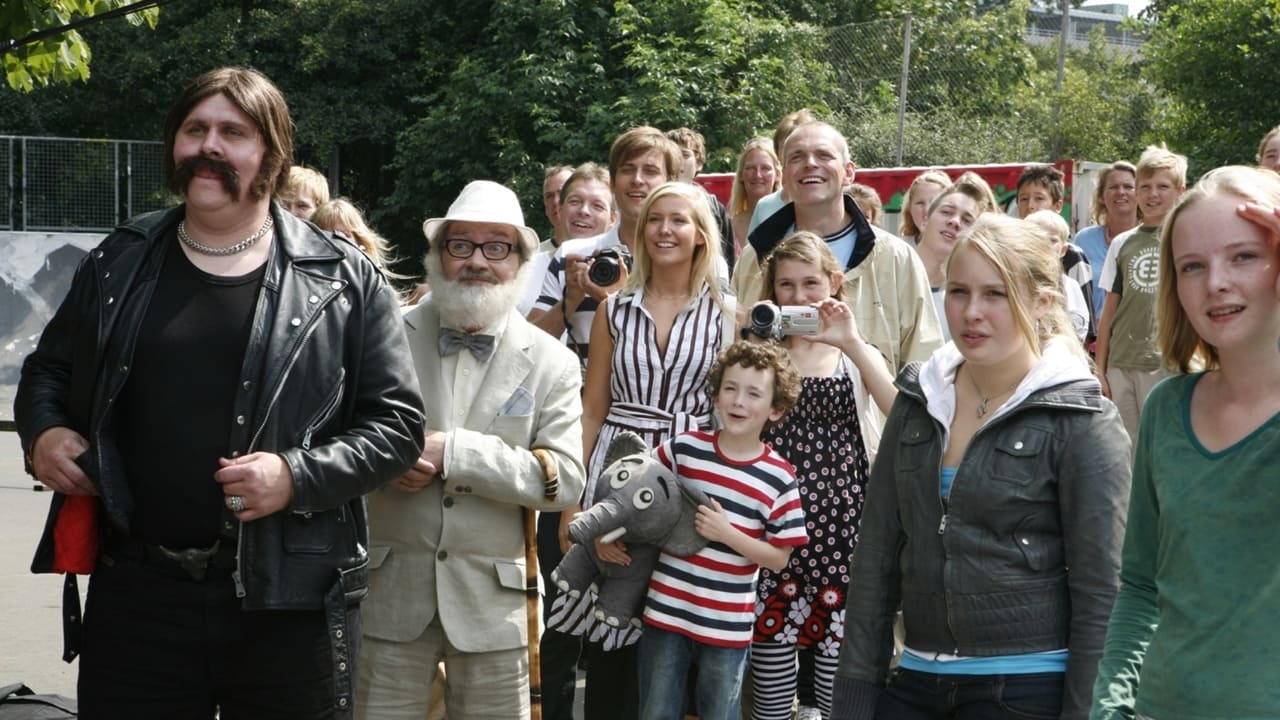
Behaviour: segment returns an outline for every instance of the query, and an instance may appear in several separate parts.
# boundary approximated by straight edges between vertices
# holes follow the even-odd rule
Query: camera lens
[[[772,304],[766,303],[761,303],[752,308],[750,316],[753,327],[770,328],[774,323],[778,316],[778,308]]]
[[[605,256],[596,258],[588,268],[587,274],[591,282],[600,287],[607,287],[617,282],[620,277],[620,265],[617,259]]]

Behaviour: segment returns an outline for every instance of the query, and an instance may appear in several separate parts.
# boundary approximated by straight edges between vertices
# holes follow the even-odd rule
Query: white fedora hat
[[[526,226],[518,198],[513,191],[498,183],[485,180],[476,180],[467,184],[449,208],[444,217],[427,219],[423,224],[423,231],[428,243],[433,245],[440,228],[447,222],[459,221],[511,224],[518,232],[524,249],[523,255],[527,260],[536,252],[539,242],[537,232]]]

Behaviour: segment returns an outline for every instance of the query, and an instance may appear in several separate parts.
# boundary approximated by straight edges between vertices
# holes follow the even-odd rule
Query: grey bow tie
[[[438,348],[442,356],[446,356],[456,354],[464,347],[468,349],[479,362],[486,362],[492,355],[495,348],[495,336],[484,334],[470,334],[449,328],[441,328],[438,339]]]

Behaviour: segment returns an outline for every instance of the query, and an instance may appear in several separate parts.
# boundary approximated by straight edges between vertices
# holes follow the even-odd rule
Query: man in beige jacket
[[[444,218],[428,219],[423,227],[430,245],[426,261],[433,294],[404,316],[417,374],[426,389],[426,447],[413,470],[369,496],[371,577],[364,619],[364,642],[358,665],[357,717],[373,719],[424,719],[438,663],[442,660],[449,676],[445,698],[450,720],[528,718],[529,711],[523,517],[525,509],[554,510],[574,504],[583,490],[580,372],[574,355],[554,338],[531,325],[514,310],[524,282],[522,270],[537,248],[537,235],[525,225],[516,195],[497,183],[479,180],[465,187]]]
[[[884,356],[893,374],[909,361],[923,361],[943,342],[940,323],[934,308],[924,266],[911,248],[898,237],[869,224],[845,189],[853,182],[854,170],[845,138],[832,125],[813,121],[797,127],[787,139],[781,153],[783,189],[792,200],[753,230],[734,270],[733,286],[743,312],[770,294],[762,286],[761,262],[783,238],[800,229],[822,236],[844,268],[845,302],[852,308],[860,334]]]

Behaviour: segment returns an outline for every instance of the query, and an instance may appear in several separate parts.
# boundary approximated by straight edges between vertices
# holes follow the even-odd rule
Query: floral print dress
[[[781,423],[766,431],[763,438],[795,467],[806,518],[809,543],[793,552],[788,566],[778,573],[762,568],[757,590],[755,641],[811,647],[820,656],[838,657],[843,635],[845,593],[849,582],[851,557],[856,544],[869,471],[868,457],[863,441],[851,372],[857,372],[844,356],[836,373],[827,377],[805,377],[797,404]]]

